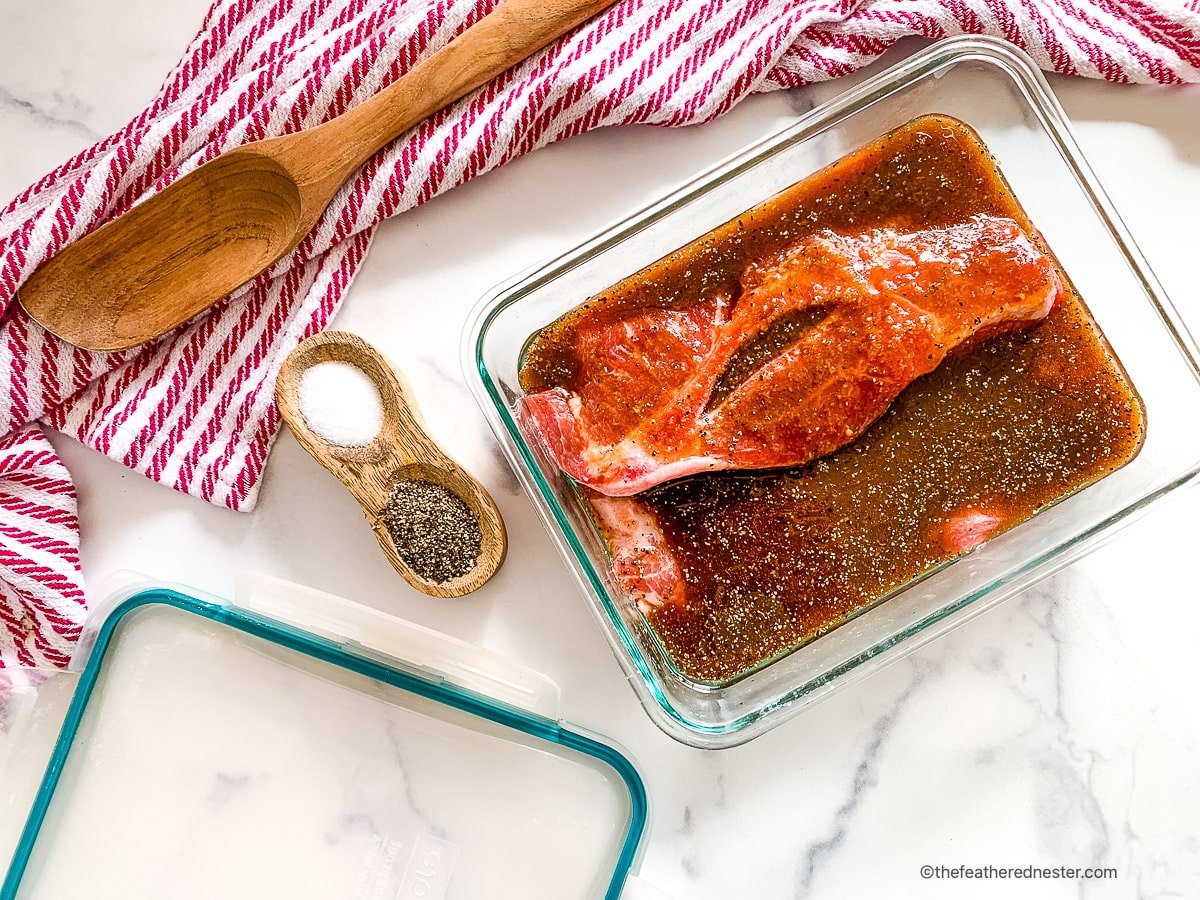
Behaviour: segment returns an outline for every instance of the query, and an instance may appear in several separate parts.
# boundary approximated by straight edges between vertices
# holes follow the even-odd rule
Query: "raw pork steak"
[[[630,496],[667,481],[700,472],[797,466],[833,451],[857,438],[913,380],[935,369],[950,352],[1003,332],[1024,328],[1048,315],[1062,287],[1050,261],[1011,219],[979,216],[961,225],[906,233],[880,228],[849,238],[826,230],[743,272],[737,303],[719,298],[681,310],[644,308],[616,321],[580,327],[575,350],[580,367],[577,394],[557,387],[525,398],[525,409],[558,465],[574,479],[607,496]]]

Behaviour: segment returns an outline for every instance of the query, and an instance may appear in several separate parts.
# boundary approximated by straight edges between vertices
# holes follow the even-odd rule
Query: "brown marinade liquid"
[[[640,496],[658,515],[669,544],[680,562],[687,588],[687,606],[666,605],[653,611],[650,622],[679,670],[693,680],[723,682],[832,629],[890,592],[952,558],[943,545],[943,527],[953,515],[976,510],[999,516],[1005,529],[1114,471],[1137,455],[1145,428],[1142,404],[1064,274],[1067,295],[1046,319],[1031,330],[990,340],[913,383],[860,439],[831,455],[796,469],[700,475],[655,488]],[[879,226],[917,229],[949,225],[981,213],[1012,217],[1048,252],[978,136],[967,125],[948,117],[927,115],[892,132],[605,291],[533,336],[522,361],[521,380],[526,392],[575,385],[574,330],[579,323],[645,306],[684,306],[719,293],[737,296],[739,276],[746,266],[822,228],[852,235]]]

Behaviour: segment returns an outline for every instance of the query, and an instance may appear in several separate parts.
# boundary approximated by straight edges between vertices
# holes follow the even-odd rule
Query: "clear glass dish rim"
[[[611,637],[615,636],[626,655],[616,654],[623,667],[639,676],[634,688],[653,720],[676,738],[687,741],[687,733],[703,739],[702,747],[731,746],[741,740],[714,742],[712,738],[733,736],[830,682],[837,681],[871,659],[901,647],[912,650],[943,633],[930,628],[972,606],[980,614],[989,606],[978,601],[993,595],[1011,579],[996,578],[837,666],[811,676],[767,705],[755,707],[733,721],[712,725],[693,721],[682,714],[661,689],[638,641],[626,626],[585,548],[581,545],[483,360],[483,341],[495,316],[552,280],[638,234],[653,223],[794,144],[810,138],[914,82],[964,62],[981,61],[1001,69],[1020,90],[1105,227],[1109,231],[1194,378],[1200,381],[1200,348],[1130,234],[1075,139],[1067,117],[1041,71],[1024,52],[995,37],[963,35],[937,41],[695,175],[670,192],[593,235],[569,251],[526,269],[487,292],[472,311],[463,330],[462,359],[470,388],[543,522],[582,590],[601,604]],[[1188,470],[1139,500],[1122,507],[1075,538],[1024,561],[1018,574],[1043,577],[1070,563],[1137,518],[1167,494],[1200,477],[1199,467]],[[712,686],[688,682],[687,686],[697,692],[722,690],[737,682]],[[672,723],[685,731],[681,735],[668,726]],[[654,713],[665,713],[668,723]]]

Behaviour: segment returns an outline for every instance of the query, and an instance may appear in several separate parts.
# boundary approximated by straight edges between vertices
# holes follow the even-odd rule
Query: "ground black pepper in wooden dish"
[[[419,576],[431,582],[442,583],[467,575],[473,570],[480,555],[482,540],[478,518],[465,502],[445,487],[423,480],[402,480],[394,486],[381,517],[400,557]]]

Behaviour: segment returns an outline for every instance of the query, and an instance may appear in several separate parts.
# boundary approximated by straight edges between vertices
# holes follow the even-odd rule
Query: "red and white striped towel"
[[[272,402],[273,381],[282,359],[304,337],[328,325],[365,255],[376,223],[545,144],[601,126],[634,123],[684,125],[716,118],[752,91],[788,88],[845,74],[869,62],[901,37],[989,33],[1023,47],[1046,69],[1121,82],[1174,83],[1200,81],[1200,4],[1145,0],[624,0],[543,52],[402,137],[362,168],[295,252],[208,315],[152,345],[116,354],[92,354],[63,345],[30,321],[12,301],[22,283],[39,264],[101,223],[228,148],[253,140],[314,126],[377,91],[491,9],[495,0],[219,0],[151,105],[120,131],[57,168],[16,197],[0,215],[0,403],[0,639],[0,665],[65,665],[86,610],[79,566],[76,500],[69,476],[36,422],[61,431],[163,484],[232,509],[250,510],[279,418]]]

